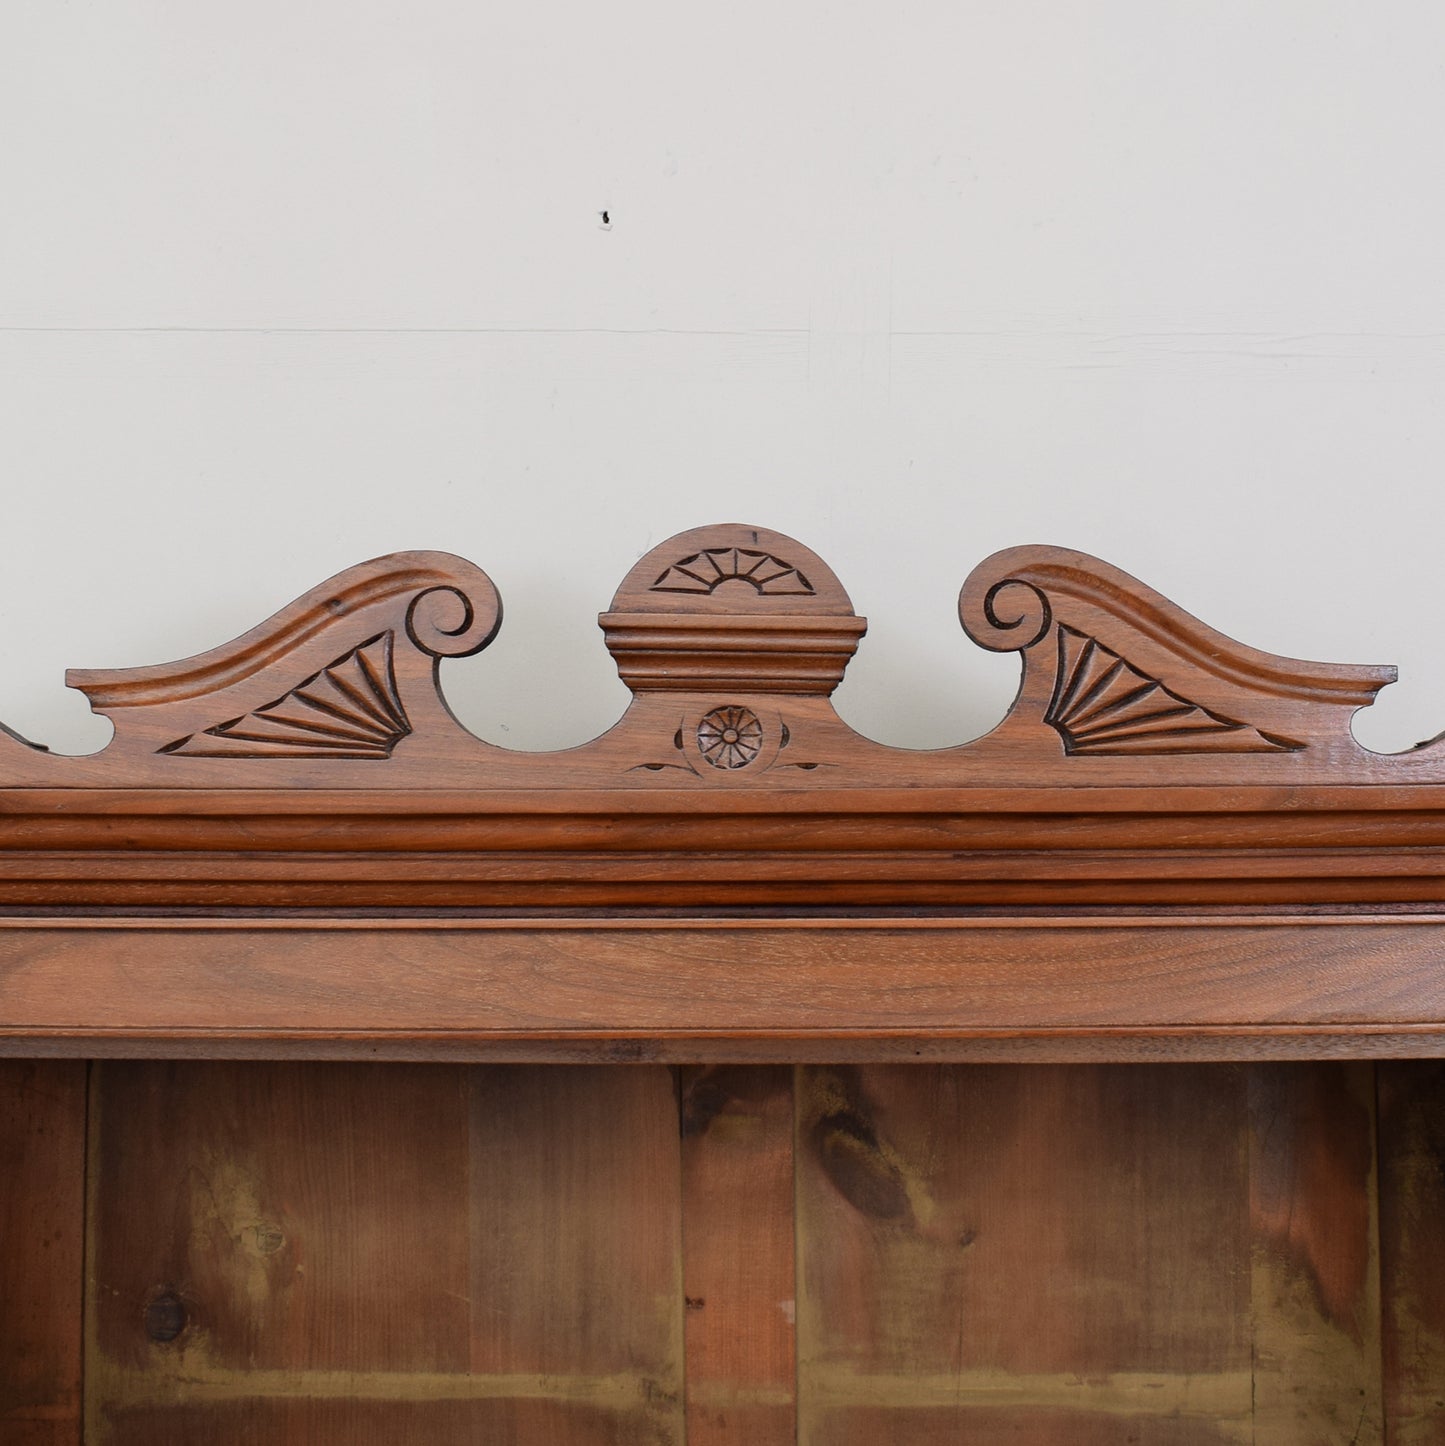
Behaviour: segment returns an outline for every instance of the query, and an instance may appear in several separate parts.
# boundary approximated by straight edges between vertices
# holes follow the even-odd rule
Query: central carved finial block
[[[745,693],[832,694],[867,627],[830,569],[812,551],[784,535],[735,523],[695,529],[675,537],[646,554],[627,576],[600,622],[623,680],[636,692],[734,690]]]

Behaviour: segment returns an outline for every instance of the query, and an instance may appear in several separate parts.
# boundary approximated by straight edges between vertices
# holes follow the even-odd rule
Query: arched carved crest
[[[1349,732],[1349,718],[1397,676],[1395,668],[1332,665],[1282,658],[1239,644],[1203,624],[1140,582],[1096,558],[1059,548],[1023,547],[998,552],[975,569],[962,589],[958,610],[965,629],[981,647],[1024,655],[1024,679],[1008,723],[1027,727],[1042,722],[1057,734],[1067,755],[1133,757],[1233,754],[1271,756],[1308,754],[1309,766],[1336,766],[1361,753]]]
[[[1301,663],[1229,640],[1111,565],[1065,548],[1023,547],[994,554],[969,575],[958,602],[963,628],[981,647],[1022,655],[1022,685],[1008,716],[984,738],[930,751],[897,750],[859,736],[835,712],[831,697],[867,629],[829,566],[795,539],[747,524],[695,528],[654,548],[629,571],[599,625],[633,700],[624,717],[598,740],[557,754],[513,751],[475,738],[454,719],[438,686],[438,660],[482,651],[501,625],[501,600],[485,572],[449,553],[401,552],[342,572],[233,642],[176,663],[134,669],[73,671],[67,677],[116,728],[112,743],[90,758],[61,757],[0,732],[0,800],[24,817],[42,793],[58,804],[35,814],[9,864],[29,873],[0,883],[0,900],[76,896],[83,867],[61,862],[65,848],[117,847],[119,873],[161,876],[143,841],[180,835],[72,826],[69,813],[101,806],[173,811],[180,793],[225,799],[217,818],[268,809],[266,827],[193,818],[179,832],[275,858],[257,870],[279,880],[307,849],[378,849],[404,825],[443,851],[426,899],[531,902],[557,892],[601,902],[660,898],[641,879],[683,867],[675,847],[713,851],[715,880],[693,875],[678,897],[798,902],[858,879],[858,897],[945,902],[996,897],[1005,875],[1038,892],[1022,854],[1048,848],[1055,876],[1077,869],[1081,893],[1104,897],[1090,877],[1126,893],[1124,857],[1149,831],[1120,821],[1185,808],[1229,815],[1230,825],[1188,824],[1213,850],[1181,886],[1180,853],[1142,869],[1157,897],[1207,898],[1231,848],[1275,849],[1278,898],[1325,859],[1304,866],[1292,847],[1315,847],[1310,818],[1375,801],[1388,813],[1399,789],[1445,788],[1445,745],[1384,757],[1361,748],[1350,734],[1350,716],[1395,676],[1393,668]],[[1392,897],[1433,897],[1436,864],[1416,808],[1408,829],[1416,851],[1393,856]],[[390,822],[298,831],[278,820],[313,806],[365,807]],[[558,848],[562,798],[571,799],[567,867]],[[331,898],[325,878],[292,891]],[[231,880],[227,897],[268,897]]]
[[[93,708],[116,726],[106,757],[200,759],[376,761],[389,760],[398,742],[424,727],[455,727],[436,684],[438,660],[476,653],[494,638],[501,621],[501,600],[487,575],[462,559],[441,553],[411,551],[364,563],[332,578],[233,642],[173,664],[126,670],[69,670],[66,683],[86,693]]]
[[[963,587],[958,611],[967,633],[984,648],[1023,654],[1023,685],[1008,717],[986,740],[927,753],[885,748],[854,735],[827,704],[866,629],[830,568],[802,543],[765,529],[728,525],[695,529],[657,546],[632,568],[600,622],[607,645],[636,700],[626,719],[588,749],[568,750],[567,765],[588,757],[587,782],[646,787],[686,775],[704,784],[736,786],[768,773],[771,787],[971,782],[1006,761],[1008,776],[1085,781],[1213,781],[1221,775],[1282,779],[1421,776],[1421,754],[1383,759],[1356,746],[1348,722],[1395,674],[1393,668],[1328,665],[1280,658],[1227,639],[1106,562],[1060,548],[1026,547],[999,552],[975,569]],[[72,670],[67,676],[116,727],[114,741],[92,760],[48,758],[12,737],[0,740],[0,765],[16,777],[121,783],[228,779],[250,787],[277,769],[283,782],[375,786],[435,786],[439,767],[459,784],[549,785],[558,765],[544,755],[511,752],[477,740],[455,723],[437,687],[437,661],[481,651],[501,624],[501,602],[482,570],[446,553],[402,553],[361,565],[331,579],[234,642],[180,663],[124,670]],[[730,710],[745,721],[743,732],[713,724]]]

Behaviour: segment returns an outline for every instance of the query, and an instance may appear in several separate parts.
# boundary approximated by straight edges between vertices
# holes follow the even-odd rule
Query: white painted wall
[[[1445,678],[1437,590],[1445,496],[1445,8],[1431,0],[954,0],[881,5],[802,0],[527,5],[401,0],[0,0],[0,615],[7,621],[0,718],[70,752],[99,747],[108,729],[60,686],[61,668],[164,661],[225,640],[343,565],[401,547],[434,546],[466,554],[495,576],[509,621],[489,653],[447,666],[454,706],[482,735],[517,746],[561,746],[600,732],[625,701],[592,620],[634,558],[668,533],[709,520],[755,521],[797,535],[831,561],[873,626],[838,701],[856,727],[891,742],[930,746],[978,734],[1005,710],[1018,662],[979,652],[958,631],[953,600],[971,564],[1001,545],[1047,540],[1087,549],[1133,571],[1229,634],[1274,651],[1342,661],[1400,661],[1404,676],[1357,729],[1372,746],[1400,747],[1445,727]]]

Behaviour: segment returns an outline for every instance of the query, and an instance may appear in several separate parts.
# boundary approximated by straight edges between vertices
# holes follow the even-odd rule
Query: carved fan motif
[[[814,595],[815,589],[806,577],[789,563],[764,552],[739,548],[712,548],[686,557],[669,567],[652,586],[651,591],[710,594],[723,582],[738,578],[750,584],[762,595]]]
[[[1044,719],[1061,735],[1067,753],[1136,755],[1158,753],[1295,751],[1303,745],[1263,733],[1249,725],[1220,715],[1178,694],[1091,637],[1060,624],[1058,631],[1058,669],[1053,695]]]
[[[286,695],[254,711],[166,745],[160,752],[200,757],[385,759],[411,730],[397,688],[392,658],[393,634],[390,630],[368,640],[304,681]]]

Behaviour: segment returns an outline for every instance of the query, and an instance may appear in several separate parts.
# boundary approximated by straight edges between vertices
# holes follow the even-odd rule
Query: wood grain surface
[[[806,1046],[903,1058],[956,1041],[1087,1037],[1095,1058],[1130,1057],[1131,1040],[1168,1040],[1176,1057],[1247,1037],[1263,1050],[1278,1036],[1285,1054],[1316,1036],[1324,1049],[1435,1050],[1445,1033],[1445,975],[1439,968],[1445,925],[1434,915],[1302,916],[1155,918],[592,920],[12,920],[0,932],[0,1034],[14,1051],[50,1047],[101,1055],[115,1042],[145,1043],[156,1054],[209,1040],[243,1054],[252,1034],[303,1049],[353,1037],[358,1047],[424,1052],[433,1035],[444,1049],[465,1041],[479,1057],[494,1043],[515,1058],[585,1057],[643,1059],[671,1039],[674,1056],[705,1062],[714,1048],[746,1048],[746,1057],[787,1062]]]
[[[804,1070],[799,1103],[800,1440],[807,1443],[1124,1440],[1196,1442],[1245,1439],[1250,1415],[1247,1163],[1241,1131],[1245,1078],[1234,1068],[881,1068]]]
[[[470,1220],[471,1379],[526,1382],[523,1400],[478,1414],[491,1440],[555,1441],[561,1446],[620,1441],[681,1444],[684,1435],[681,1169],[676,1082],[671,1070],[648,1068],[487,1069],[471,1075]]]
[[[1379,1106],[1379,1204],[1385,1381],[1384,1388],[1391,1446],[1436,1446],[1445,1439],[1445,1227],[1445,1066],[1438,1062],[1391,1063],[1377,1066]]]
[[[1373,1077],[1368,1066],[974,1069],[869,1068],[804,1071],[799,1100],[800,1440],[811,1443],[971,1441],[1336,1443],[1384,1440],[1375,1179]],[[1440,1439],[1445,1417],[1436,1409],[1423,1439]]]
[[[173,1409],[224,1403],[236,1439],[308,1440],[301,1422],[292,1427],[270,1412],[269,1398],[364,1395],[371,1377],[404,1384],[466,1370],[467,1304],[459,1285],[467,1274],[467,1100],[465,1075],[449,1067],[325,1067],[155,1063],[97,1065],[93,1079],[87,1394],[87,1439],[113,1443],[148,1442]]]
[[[1374,1076],[1368,1065],[1323,1064],[1304,1069],[1269,1065],[1249,1067],[1248,1121],[1254,1428],[1253,1440],[1268,1446],[1340,1442],[1379,1443],[1387,1438],[1383,1410]]]
[[[256,1066],[152,1063],[98,1066],[94,1085],[85,1439],[117,1446],[159,1440],[322,1442],[681,1441],[683,1404],[678,1139],[673,1081],[666,1070],[470,1070],[419,1066]]]
[[[1211,786],[1112,787],[1086,778],[1043,785],[1026,774],[1010,785],[822,788],[744,786],[611,792],[582,779],[570,789],[559,765],[556,790],[290,788],[73,789],[0,789],[0,903],[11,909],[127,908],[570,908],[918,907],[957,908],[1352,905],[1441,902],[1445,790],[1436,787],[1291,785],[1218,781]]]
[[[82,1255],[86,1133],[86,1066],[83,1061],[0,1061],[0,1440],[7,1446],[73,1446],[80,1441],[82,1360],[81,1307],[84,1279]]]
[[[1,1440],[25,1443],[273,1443],[655,1443],[1056,1442],[1245,1443],[1435,1442],[1445,1437],[1439,1340],[1441,1067],[1435,1062],[1114,1066],[931,1066],[553,1067],[109,1062],[93,1066],[87,1143],[83,1064],[10,1064],[0,1071],[28,1129],[7,1114]]]
[[[794,1103],[793,1071],[785,1066],[691,1068],[683,1071],[682,1120],[683,1209],[686,1336],[687,1439],[691,1446],[780,1446],[795,1441]]]

